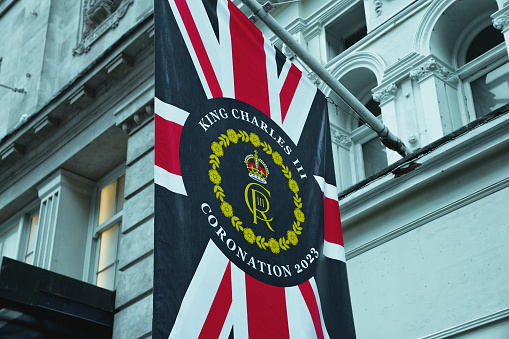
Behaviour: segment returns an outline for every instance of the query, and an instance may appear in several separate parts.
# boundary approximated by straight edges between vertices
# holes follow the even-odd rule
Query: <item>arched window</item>
[[[503,35],[490,24],[479,33],[471,42],[466,51],[465,64],[475,69],[480,69],[468,81],[470,86],[471,94],[476,117],[479,118],[508,103],[509,103],[509,64],[507,61],[507,54],[502,58],[497,59],[487,67],[484,67],[483,59],[485,59],[496,53],[496,47],[500,46],[505,50]]]
[[[504,38],[502,34],[496,29],[491,25],[485,28],[476,36],[474,38],[467,50],[465,59],[465,63],[468,63],[499,45],[504,42]]]
[[[331,95],[331,99],[334,103],[331,109],[334,114],[331,114],[331,120],[333,127],[333,142],[335,142],[334,133],[336,133],[336,144],[339,161],[341,189],[343,189],[374,174],[388,165],[385,147],[382,144],[376,133],[372,130],[358,117],[354,111],[335,95]],[[378,86],[377,80],[375,74],[368,68],[361,67],[351,70],[339,78],[340,82],[360,101],[365,105],[372,114],[381,120],[381,110],[379,104],[373,100],[372,89]],[[337,138],[338,134],[342,134],[342,138]],[[350,142],[344,143],[346,137]],[[338,130],[334,131],[335,126]]]
[[[458,19],[461,30],[458,31],[457,40],[452,62],[457,65],[457,73],[462,82],[462,91],[461,96],[465,98],[466,110],[470,121],[484,116],[509,102],[509,66],[507,52],[503,35],[501,31],[493,27],[491,15],[497,11],[496,1],[490,0],[480,2],[469,0],[464,5],[470,4],[476,7],[474,12],[470,12],[469,16],[465,15]],[[460,7],[455,3],[447,9],[446,13],[454,13]]]

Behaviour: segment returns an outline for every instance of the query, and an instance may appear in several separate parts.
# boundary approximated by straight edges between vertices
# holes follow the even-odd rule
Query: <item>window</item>
[[[509,63],[506,63],[471,82],[470,84],[472,93],[476,116],[478,118],[483,116],[508,103],[509,103]]]
[[[463,65],[458,71],[460,77],[464,79],[464,90],[468,108],[470,120],[482,117],[501,107],[509,102],[509,64],[503,34],[492,26],[491,22],[487,22],[485,27],[478,33],[464,49],[464,56],[459,57],[458,64]]]
[[[466,54],[466,58],[465,62],[468,63],[472,61],[476,58],[487,52],[498,45],[504,42],[504,38],[500,31],[496,29],[491,25],[483,29],[473,40],[468,49]]]
[[[363,121],[335,94],[331,94],[329,101],[331,111],[337,114],[330,114],[331,125],[335,128],[332,132],[333,150],[336,160],[336,166],[339,170],[336,177],[339,189],[343,190],[356,183],[376,173],[388,165],[386,150],[376,133]],[[381,121],[382,115],[380,105],[373,98],[372,89],[377,87],[377,79],[373,71],[365,67],[358,67],[341,76],[340,80],[351,93],[376,117]]]
[[[99,182],[96,188],[95,198],[92,228],[93,232],[92,260],[93,266],[92,273],[90,278],[96,285],[107,289],[114,290],[118,263],[118,246],[121,228],[123,211],[125,179],[124,168],[121,167]]]
[[[28,243],[26,247],[26,251],[24,261],[29,264],[33,264],[35,255],[35,249],[37,240],[39,225],[39,212],[37,212],[30,216],[29,220]]]
[[[15,224],[4,231],[0,236],[0,252],[2,256],[8,257],[13,259],[17,259],[18,235],[18,224]]]
[[[328,60],[332,59],[346,50],[351,47],[367,35],[367,29],[363,1],[357,1],[357,3],[340,16],[337,20],[328,25],[325,30],[326,34]]]
[[[378,136],[361,145],[362,147],[364,169],[364,173],[366,178],[376,173],[387,166],[388,164],[385,147],[382,143]]]
[[[34,260],[38,228],[39,212],[39,206],[33,204],[27,208],[24,209],[9,219],[4,225],[0,226],[0,257],[5,256],[17,260],[23,261],[30,264],[33,264]]]

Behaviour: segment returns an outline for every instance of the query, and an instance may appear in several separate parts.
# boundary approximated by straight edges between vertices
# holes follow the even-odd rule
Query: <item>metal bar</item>
[[[20,89],[11,87],[6,85],[0,84],[0,88],[1,87],[12,90],[12,91],[16,93],[16,92],[19,93],[25,93],[24,89]]]
[[[403,157],[411,153],[404,143],[396,136],[382,123],[350,92],[335,78],[309,53],[267,12],[263,8],[256,0],[241,0],[245,5],[249,7],[256,16],[261,20],[294,52],[342,99],[362,118],[379,136],[383,144],[390,149],[396,151]]]

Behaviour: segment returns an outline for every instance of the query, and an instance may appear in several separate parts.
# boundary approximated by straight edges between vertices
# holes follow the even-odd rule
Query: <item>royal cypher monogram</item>
[[[284,165],[282,156],[277,152],[272,150],[271,146],[264,141],[261,141],[257,134],[253,133],[248,134],[245,130],[236,131],[232,129],[227,129],[226,134],[222,133],[211,145],[212,154],[208,157],[211,168],[208,173],[210,181],[214,184],[214,191],[217,199],[221,201],[220,208],[224,216],[230,219],[232,224],[238,232],[242,232],[246,241],[251,244],[255,243],[263,250],[270,249],[271,253],[278,254],[282,250],[287,251],[291,245],[297,245],[302,229],[301,225],[305,220],[305,216],[301,209],[303,205],[299,192],[298,183],[293,179],[291,170]],[[278,239],[272,237],[268,239],[261,235],[257,235],[252,228],[244,227],[241,219],[234,215],[233,207],[227,200],[223,189],[220,185],[222,180],[219,170],[221,164],[220,159],[228,147],[239,142],[250,143],[255,147],[261,147],[264,152],[271,157],[275,165],[280,166],[283,174],[288,180],[288,188],[293,192],[294,212],[295,220],[285,236]],[[256,149],[253,155],[248,155],[245,160],[249,176],[256,181],[247,185],[245,189],[245,200],[249,209],[253,214],[253,224],[257,224],[259,219],[265,222],[268,227],[272,232],[276,232],[271,225],[272,218],[268,219],[266,215],[270,207],[270,191],[258,183],[267,183],[268,169],[264,161],[258,158],[258,153]]]
[[[277,254],[282,250],[286,251],[292,246],[297,245],[302,229],[301,225],[305,220],[305,216],[302,210],[302,200],[300,196],[298,183],[292,177],[292,171],[283,162],[283,157],[266,142],[261,140],[256,133],[248,133],[243,130],[229,129],[219,135],[217,139],[211,143],[212,153],[209,157],[211,166],[208,173],[210,181],[214,184],[214,192],[217,199],[221,202],[220,206],[222,214],[230,219],[232,224],[238,232],[242,232],[246,241],[251,244],[256,243],[258,247],[264,250],[269,249],[272,253]],[[286,236],[277,239],[273,237],[267,238],[257,233],[252,228],[243,226],[243,221],[235,214],[232,206],[228,201],[221,184],[221,176],[220,171],[221,159],[226,149],[240,142],[251,143],[255,148],[260,148],[266,155],[271,157],[276,166],[280,166],[283,174],[288,180],[288,187],[293,194],[294,214],[295,219],[287,231]],[[245,162],[249,175],[255,182],[248,184],[245,188],[245,201],[253,216],[253,225],[258,225],[259,220],[264,222],[270,231],[275,232],[274,228],[271,224],[272,218],[267,217],[270,207],[270,191],[262,185],[267,183],[269,171],[265,161],[260,158],[258,150],[255,149],[253,153],[245,157]],[[232,108],[230,112],[223,108],[219,108],[208,113],[198,122],[205,132],[216,122],[228,119],[231,115],[233,119],[246,121],[259,128],[278,143],[287,155],[291,155],[292,149],[281,136],[276,136],[274,129],[270,127],[263,121],[243,110]],[[298,159],[292,162],[302,179],[308,178]]]
[[[233,119],[240,120],[253,125],[264,133],[262,139],[256,132],[247,132],[243,129],[228,128],[224,130],[213,129],[218,136],[211,141],[210,148],[208,177],[213,186],[213,191],[219,203],[220,211],[231,223],[233,230],[241,234],[248,245],[253,245],[263,251],[267,251],[278,258],[284,258],[278,255],[298,245],[303,229],[306,217],[303,211],[303,201],[300,195],[300,188],[294,174],[301,180],[307,179],[307,175],[298,158],[293,158],[291,168],[285,164],[281,153],[291,157],[292,149],[278,133],[260,118],[241,109],[233,108],[228,111],[222,107],[204,115],[197,125],[210,134],[210,127],[221,120]],[[202,202],[201,209],[207,217],[208,224],[212,227],[220,242],[226,245],[225,250],[234,254],[237,259],[261,273],[278,278],[289,278],[296,274],[304,272],[319,254],[313,246],[301,254],[307,257],[291,265],[277,261],[270,263],[254,257],[247,248],[244,248],[228,235],[229,231],[220,225],[209,204]],[[252,146],[254,150],[242,156],[246,170],[245,175],[252,179],[244,188],[244,201],[252,217],[243,220],[235,212],[238,201],[234,201],[233,207],[222,186],[221,162],[226,152],[236,152],[236,146],[242,144]],[[270,212],[272,205],[271,180],[281,180],[273,174],[280,170],[288,182],[286,186],[290,193],[294,218],[279,225]],[[273,149],[266,141],[267,136],[281,147],[279,151]],[[297,253],[301,253],[304,248],[300,248]],[[240,216],[246,218],[246,214]]]

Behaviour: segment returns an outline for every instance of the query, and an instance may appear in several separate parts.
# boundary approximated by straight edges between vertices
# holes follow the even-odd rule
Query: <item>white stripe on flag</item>
[[[233,328],[234,330],[234,338],[249,338],[248,331],[247,306],[246,293],[245,273],[232,263],[231,265],[232,285],[232,305],[229,312],[227,322],[231,318],[231,324],[229,328],[234,324]]]
[[[331,259],[339,260],[343,262],[346,262],[345,253],[344,247],[338,244],[328,242],[328,241],[324,240],[324,243],[323,254],[327,257]]]
[[[184,185],[182,177],[179,175],[168,172],[162,168],[154,165],[154,180],[155,184],[159,185],[175,193],[187,196],[187,192]]]
[[[337,200],[338,195],[336,186],[326,183],[324,178],[320,176],[314,175],[315,178],[325,196],[326,197],[333,200]]]
[[[224,97],[229,97],[234,98],[234,91],[233,60],[230,29],[230,12],[228,8],[228,1],[224,0],[219,0],[217,3],[217,14],[220,42],[219,43],[212,26],[208,19],[208,15],[204,7],[203,1],[187,1],[190,10],[193,18],[204,18],[199,20],[195,20],[196,26],[215,74],[219,83]]]
[[[304,74],[301,77],[294,95],[283,123],[283,129],[297,146],[301,135],[314,99],[316,94],[317,88]]]
[[[320,319],[321,321],[324,338],[325,339],[330,339],[323,317],[323,314],[320,300],[317,286],[314,277],[312,277],[309,281],[313,290],[318,307],[320,315]]]
[[[183,299],[181,306],[174,325],[168,339],[179,339],[183,338],[190,339],[198,338],[202,329],[227,267],[229,261],[225,255],[219,250],[212,240],[209,241],[201,260]]]
[[[176,5],[174,1],[168,0],[168,1],[180,30],[183,40],[184,40],[194,65],[203,88],[208,99],[212,99],[212,94],[209,86],[193,46],[180,14]],[[171,59],[171,56],[168,56],[168,59]]]
[[[298,286],[293,286],[291,287],[285,287],[285,293],[287,310],[289,333],[291,339],[313,339],[317,337],[312,318],[306,303]]]
[[[267,77],[270,112],[270,116],[273,121],[280,126],[282,126],[281,106],[280,93],[281,91],[291,66],[291,64],[287,59],[278,77],[277,71],[276,54],[275,48],[270,43],[268,39],[265,39],[264,43],[265,59],[267,73]]]
[[[154,100],[154,109],[156,114],[162,118],[168,121],[173,122],[179,125],[184,126],[185,122],[189,115],[189,113],[175,106],[166,103],[156,97]]]

